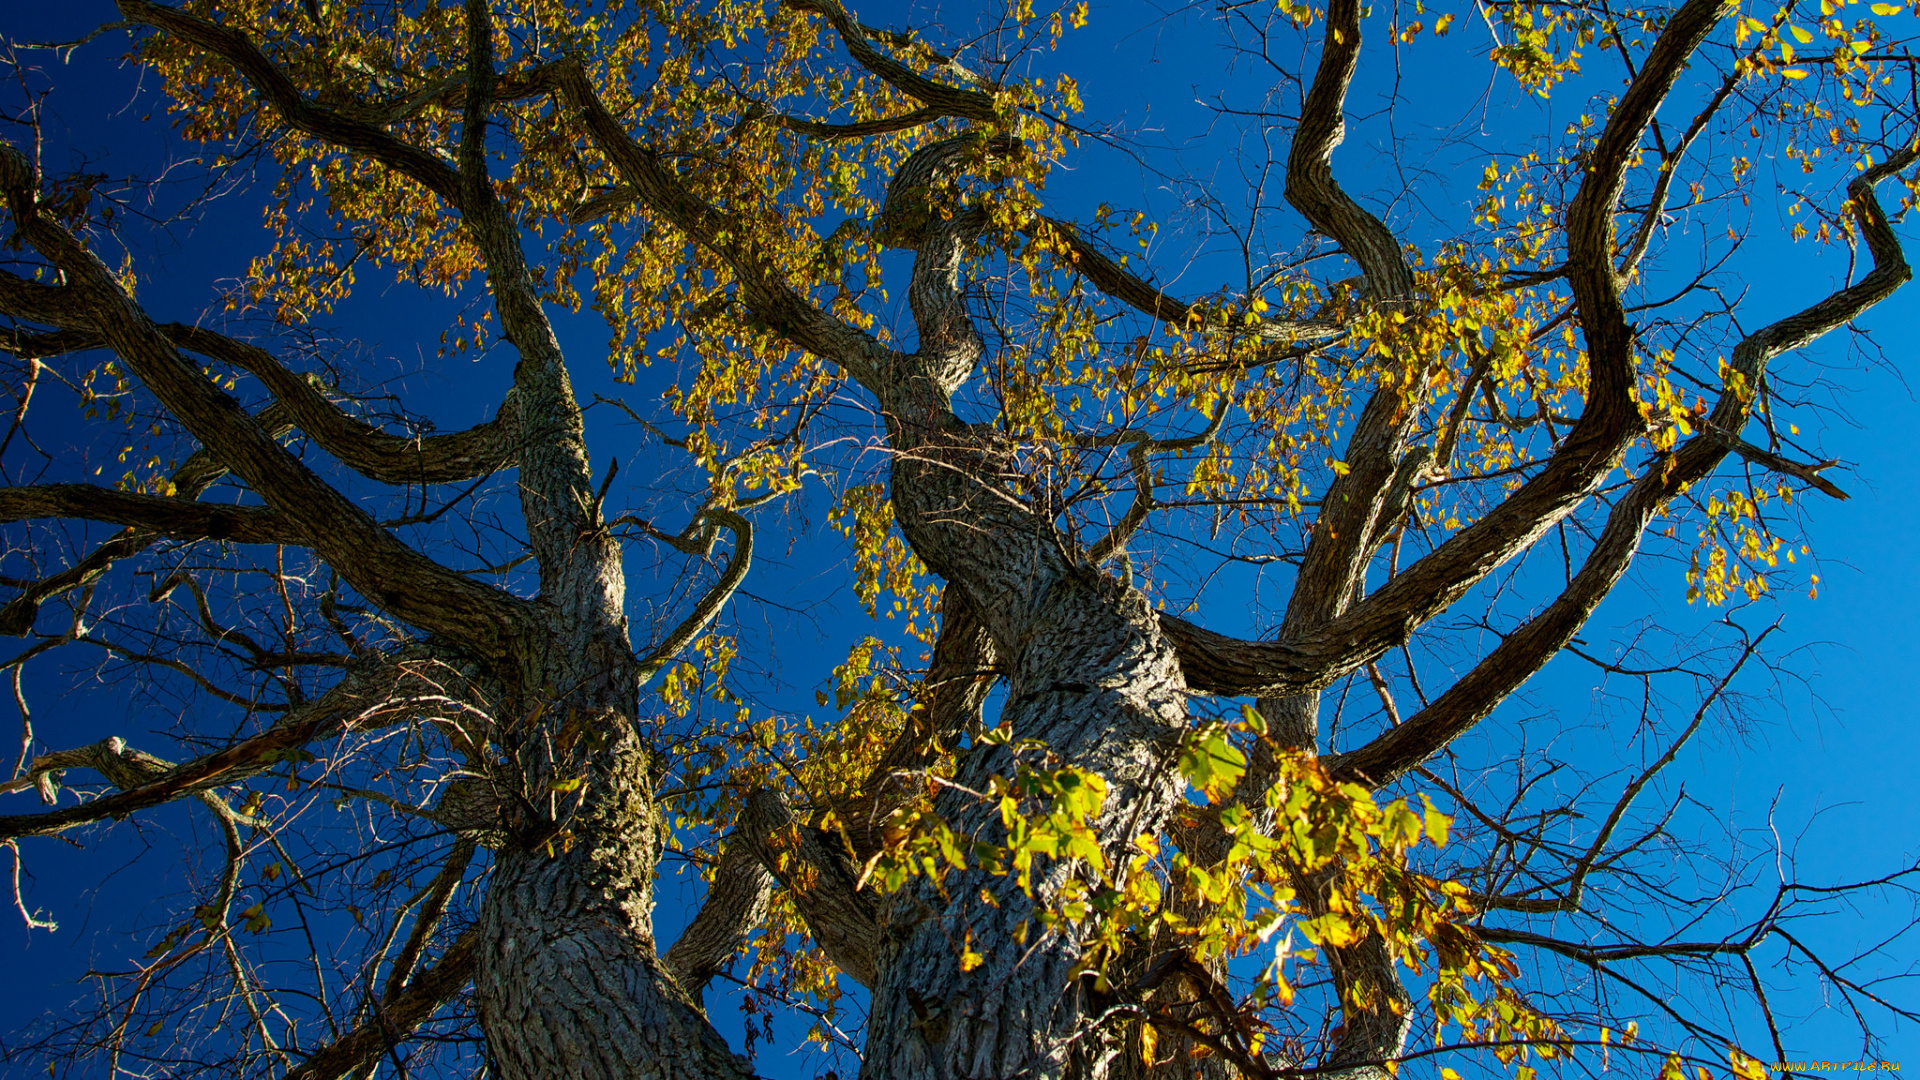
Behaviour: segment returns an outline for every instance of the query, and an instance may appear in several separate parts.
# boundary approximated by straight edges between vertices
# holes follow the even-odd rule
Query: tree
[[[1738,929],[1696,938],[1665,926],[1718,925],[1727,906],[1688,898],[1660,862],[1680,838],[1634,802],[1762,649],[1736,618],[1688,660],[1596,659],[1613,679],[1694,683],[1693,711],[1648,766],[1574,792],[1533,790],[1543,759],[1504,741],[1478,781],[1446,754],[1575,639],[1657,530],[1674,537],[1701,603],[1761,597],[1781,568],[1796,492],[1839,493],[1787,421],[1801,403],[1773,366],[1884,301],[1911,276],[1880,188],[1920,183],[1920,85],[1897,7],[1733,12],[1714,0],[1621,10],[1602,4],[1487,4],[1488,69],[1523,95],[1592,96],[1588,116],[1502,131],[1464,229],[1408,235],[1343,187],[1334,165],[1359,68],[1446,35],[1455,17],[1341,1],[1223,9],[1228,47],[1271,88],[1252,104],[1220,98],[1247,182],[1204,192],[1201,217],[1244,253],[1242,283],[1185,300],[1121,245],[1156,226],[1103,208],[1078,224],[1050,211],[1046,181],[1085,144],[1127,140],[1080,126],[1075,82],[1048,70],[1048,53],[1087,13],[1016,8],[980,37],[868,27],[834,1],[583,6],[542,0],[426,5],[117,0],[120,20],[216,187],[260,177],[275,242],[215,316],[175,323],[142,304],[139,260],[110,254],[129,217],[95,176],[60,174],[29,139],[40,105],[23,99],[0,168],[11,245],[0,293],[19,404],[1,506],[15,536],[3,625],[28,641],[10,667],[89,645],[151,687],[192,693],[168,758],[124,740],[38,752],[9,787],[58,802],[63,776],[91,769],[113,790],[0,822],[16,843],[198,800],[215,827],[210,878],[131,974],[102,977],[99,1011],[36,1046],[52,1059],[102,1054],[114,1069],[314,1077],[467,1068],[507,1077],[750,1076],[704,1012],[703,989],[752,946],[756,987],[832,1007],[837,979],[868,988],[862,1076],[1374,1075],[1436,1043],[1531,1066],[1623,1052],[1759,1075],[1755,1031],[1785,1058],[1756,958],[1808,964],[1873,1027],[1911,1012],[1789,929],[1814,888],[1788,879]],[[853,546],[846,586],[900,618],[828,676],[838,721],[819,730],[755,711],[729,622],[770,516],[820,499]],[[512,355],[511,388],[477,427],[441,433],[322,329],[370,270],[471,302],[441,350]],[[678,364],[658,411],[610,403],[700,478],[690,494],[592,467],[585,416],[555,321],[587,305],[607,320],[615,372]],[[1858,257],[1839,287],[1775,312],[1724,290],[1738,206],[1778,199]],[[1257,572],[1286,591],[1247,636],[1231,636],[1188,606],[1209,574]],[[675,851],[707,865],[705,904],[671,945],[653,936],[654,878]],[[646,551],[684,559],[691,591],[638,624],[626,572]],[[1721,1021],[1626,974],[1636,964],[1753,998]],[[97,441],[30,471],[48,422]],[[1765,191],[1763,153],[1804,168],[1802,194]],[[59,383],[86,415],[42,420],[34,388]],[[118,444],[133,468],[111,485],[78,479]],[[886,327],[887,293],[906,283],[907,326]],[[1367,717],[1330,699],[1358,686],[1381,704]],[[1660,1039],[1632,1035],[1636,1010],[1662,1016]]]

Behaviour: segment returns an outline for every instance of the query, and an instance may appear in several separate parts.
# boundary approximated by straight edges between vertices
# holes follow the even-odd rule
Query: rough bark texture
[[[497,861],[479,927],[482,944],[474,983],[493,1068],[506,1077],[654,1078],[752,1076],[751,1068],[731,1051],[654,952],[651,922],[652,886],[658,841],[645,754],[629,734],[588,781],[598,792],[566,823],[564,832],[543,844],[503,853]]]

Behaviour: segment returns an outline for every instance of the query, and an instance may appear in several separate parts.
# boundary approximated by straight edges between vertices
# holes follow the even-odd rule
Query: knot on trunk
[[[490,850],[498,850],[507,844],[508,834],[504,823],[507,802],[491,781],[483,777],[466,777],[449,784],[432,814],[434,820],[458,833],[463,839]]]

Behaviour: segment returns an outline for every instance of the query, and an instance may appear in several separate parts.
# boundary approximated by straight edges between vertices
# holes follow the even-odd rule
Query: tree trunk
[[[653,817],[647,756],[630,734],[588,782],[598,789],[553,841],[501,853],[482,910],[483,951],[475,982],[493,1073],[507,1080],[627,1080],[631,1078],[746,1078],[752,1069],[734,1054],[655,954],[651,924],[653,874],[658,851],[658,824]]]
[[[1076,980],[1084,940],[1074,927],[1043,933],[1037,919],[1064,883],[1082,869],[1071,860],[1056,860],[1035,868],[1032,899],[1009,877],[970,871],[950,875],[941,886],[918,880],[891,900],[864,1076],[973,1078],[1062,1075],[1073,1043],[1095,1019],[1086,991]],[[1161,828],[1184,787],[1168,753],[1185,722],[1184,688],[1173,653],[1141,595],[1081,569],[1058,575],[1028,611],[1022,647],[1000,646],[1013,663],[1004,718],[1019,739],[1040,739],[1065,761],[1101,776],[1109,784],[1106,803],[1092,827],[1115,856],[1132,837]],[[996,807],[952,791],[936,801],[936,810],[958,833],[992,841],[1005,840]],[[1015,763],[1005,746],[971,752],[957,782],[978,790],[995,774],[1012,775]],[[969,946],[987,959],[971,971],[962,970],[961,953]]]

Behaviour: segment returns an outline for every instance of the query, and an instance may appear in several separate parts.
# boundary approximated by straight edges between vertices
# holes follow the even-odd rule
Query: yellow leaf
[[[1429,798],[1423,794],[1424,811],[1423,816],[1426,833],[1436,846],[1444,846],[1448,840],[1451,818],[1437,809]]]
[[[1782,69],[1781,73],[1785,78],[1796,80],[1805,78],[1808,73],[1805,69],[1793,68]]]
[[[1883,3],[1874,3],[1870,9],[1873,14],[1884,17],[1900,14],[1903,8],[1898,5]]]
[[[1767,1070],[1759,1061],[1738,1049],[1734,1048],[1729,1050],[1729,1058],[1734,1075],[1742,1080],[1767,1080]]]
[[[1802,44],[1806,44],[1812,42],[1812,34],[1804,29],[1796,25],[1792,25],[1787,27],[1795,39]]]
[[[1319,944],[1335,948],[1345,947],[1358,941],[1358,935],[1346,919],[1336,914],[1330,914],[1301,925],[1304,930],[1311,928],[1311,935]]]
[[[1157,1063],[1158,1030],[1150,1023],[1144,1023],[1140,1029],[1140,1055],[1143,1063],[1150,1068]]]

